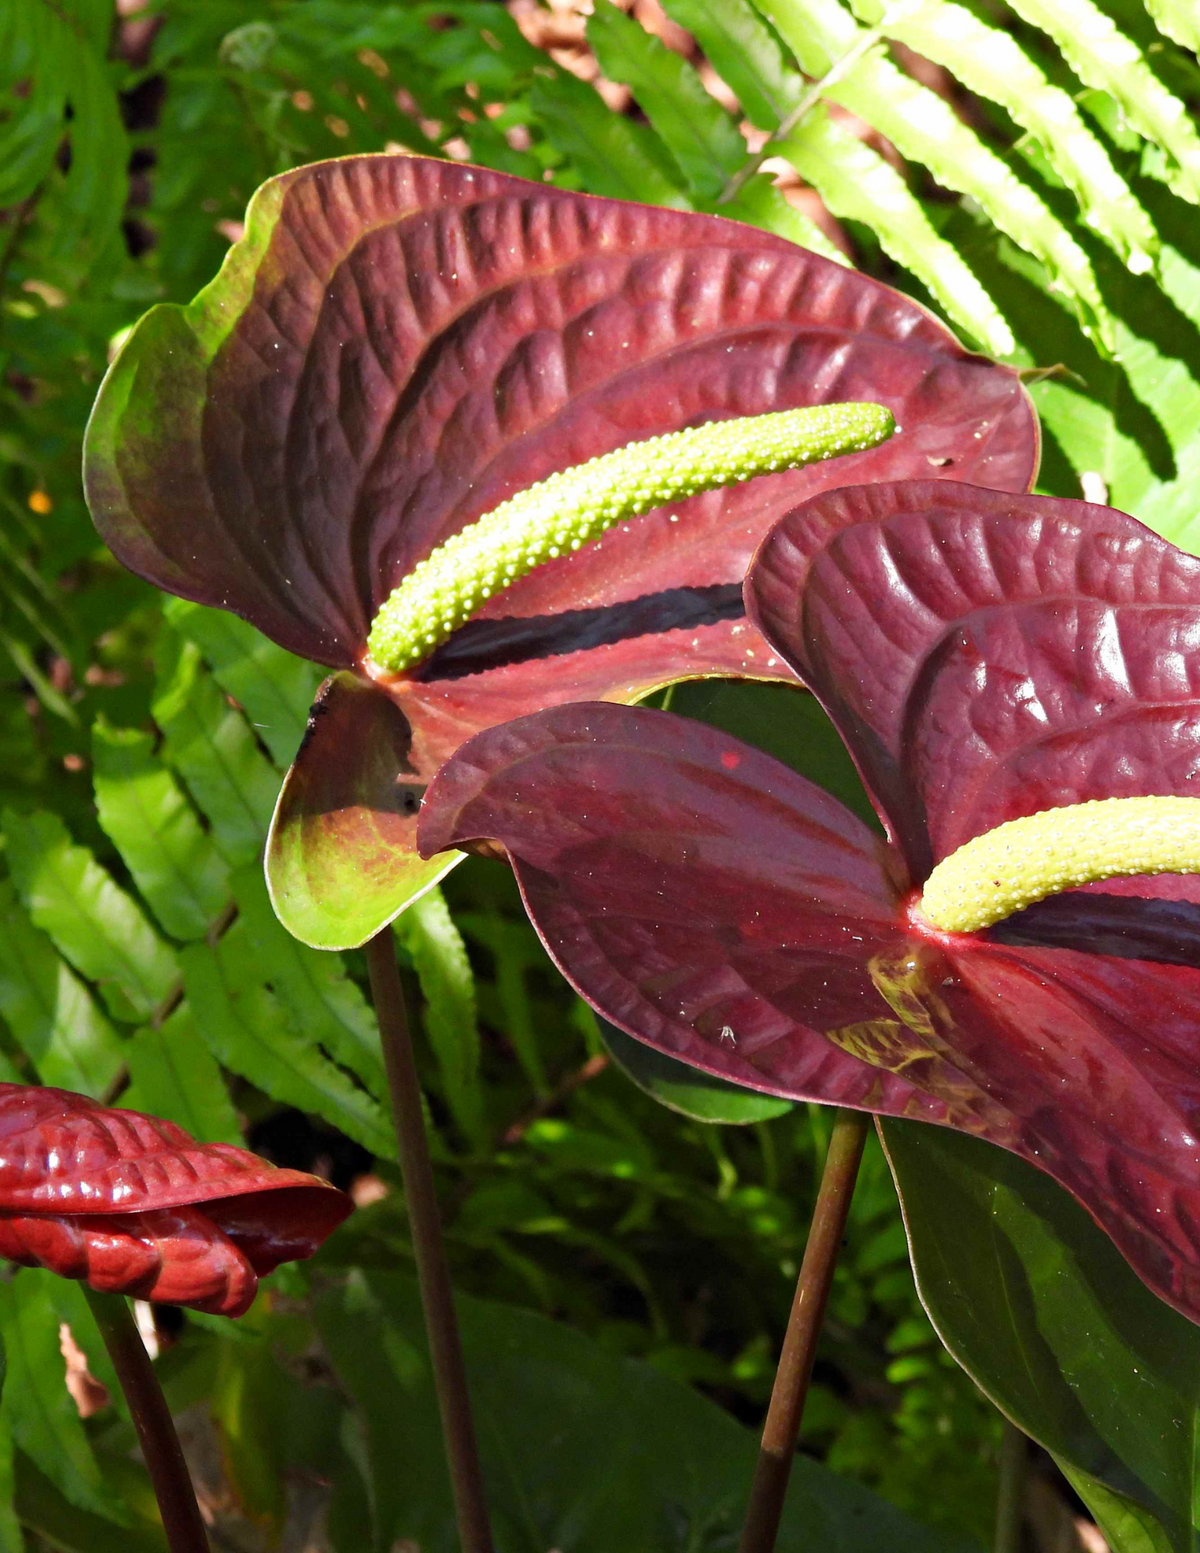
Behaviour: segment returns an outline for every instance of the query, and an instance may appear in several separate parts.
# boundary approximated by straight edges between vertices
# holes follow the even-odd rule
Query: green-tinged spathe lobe
[[[638,442],[560,472],[514,496],[441,545],[403,580],[379,610],[368,639],[368,653],[376,667],[399,674],[420,663],[496,594],[543,563],[579,549],[616,524],[705,491],[872,447],[886,440],[895,429],[892,414],[880,405],[865,403],[821,406],[711,423]]]
[[[965,843],[933,869],[923,891],[919,910],[934,926],[948,932],[972,932],[991,925],[1054,893],[1109,878],[1167,873],[1200,874],[1200,798],[1179,795],[1099,800],[1052,809],[1010,821]]]

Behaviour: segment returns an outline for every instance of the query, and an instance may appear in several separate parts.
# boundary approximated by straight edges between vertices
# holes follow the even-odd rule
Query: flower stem
[[[126,1397],[158,1504],[169,1553],[209,1553],[209,1544],[177,1433],[151,1361],[124,1295],[96,1291],[84,1285],[84,1292]]]
[[[431,1161],[428,1149],[421,1096],[391,928],[387,926],[366,944],[365,949],[394,1115],[400,1163],[462,1553],[492,1553],[493,1547],[450,1280],[443,1243]]]
[[[1027,1457],[1027,1439],[1023,1432],[1005,1418],[1000,1453],[994,1543],[994,1553],[1016,1553],[1020,1549]]]
[[[774,1383],[738,1553],[771,1553],[774,1549],[817,1345],[871,1117],[864,1113],[839,1108],[835,1118],[810,1230]]]

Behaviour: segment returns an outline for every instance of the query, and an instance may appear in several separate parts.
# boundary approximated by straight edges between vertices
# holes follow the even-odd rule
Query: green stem
[[[1027,1439],[1023,1432],[1005,1418],[1000,1452],[994,1544],[994,1553],[1020,1553],[1027,1457]]]
[[[785,1338],[782,1347],[738,1553],[771,1553],[775,1546],[819,1336],[871,1117],[865,1113],[840,1108],[836,1115]]]
[[[186,1464],[174,1425],[151,1361],[124,1295],[98,1292],[84,1285],[84,1292],[126,1397],[158,1504],[170,1553],[209,1553],[209,1545]]]
[[[401,1170],[462,1553],[492,1553],[493,1546],[439,1214],[419,1084],[391,927],[385,928],[366,944],[366,953],[395,1122]]]

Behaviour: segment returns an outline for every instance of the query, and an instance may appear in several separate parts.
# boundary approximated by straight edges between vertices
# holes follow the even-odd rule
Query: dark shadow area
[[[741,584],[731,583],[703,587],[669,589],[615,605],[566,611],[556,615],[469,621],[432,655],[420,676],[425,681],[454,679],[519,662],[552,657],[612,644],[635,637],[711,625],[745,616]]]
[[[1014,946],[1069,949],[1084,953],[1149,961],[1162,964],[1200,967],[1200,903],[1117,895],[1068,893],[1046,898],[987,930],[989,940]]]

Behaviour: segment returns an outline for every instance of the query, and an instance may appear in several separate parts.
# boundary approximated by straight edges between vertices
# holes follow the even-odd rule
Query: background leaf
[[[45,1083],[101,1098],[116,1076],[125,1057],[124,1045],[81,981],[56,952],[50,939],[36,929],[18,902],[10,880],[0,882],[0,1011],[18,1044]],[[6,1082],[19,1081],[19,1074],[10,1064],[0,1076]]]
[[[577,1334],[527,1312],[461,1297],[458,1306],[490,1497],[502,1553],[543,1553],[546,1547],[570,1545],[581,1553],[605,1553],[617,1547],[716,1548],[736,1529],[757,1447],[753,1436],[704,1400],[648,1368],[604,1353]],[[363,1408],[374,1491],[375,1548],[388,1549],[398,1535],[438,1553],[456,1545],[441,1462],[428,1447],[434,1408],[413,1282],[390,1274],[360,1275],[320,1300],[317,1319],[339,1375]],[[914,1527],[880,1502],[801,1458],[796,1461],[779,1548],[799,1550],[818,1542],[832,1553],[881,1547],[934,1553],[957,1545]]]
[[[422,1020],[425,1032],[438,1061],[447,1102],[464,1134],[475,1142],[481,1138],[483,1125],[483,1099],[479,1079],[480,1039],[476,1014],[474,980],[465,945],[440,890],[432,886],[396,923],[396,935],[408,951],[419,980],[424,1001]]]
[[[793,1102],[741,1089],[674,1060],[634,1039],[599,1017],[597,1022],[604,1044],[620,1067],[642,1089],[667,1107],[695,1120],[708,1123],[742,1125],[770,1120],[791,1110]]]
[[[130,1519],[119,1497],[108,1487],[88,1442],[74,1402],[64,1384],[65,1362],[59,1349],[59,1322],[51,1292],[49,1276],[34,1271],[0,1287],[0,1321],[7,1365],[1,1410],[10,1422],[16,1442],[73,1506],[121,1525]]]
[[[1149,1292],[1099,1228],[1054,1182],[1014,1156],[967,1136],[905,1122],[885,1121],[879,1127],[899,1188],[921,1297],[943,1341],[987,1393],[1029,1434],[1054,1453],[1118,1550],[1165,1547],[1181,1553],[1195,1546],[1196,1463],[1192,1446],[1200,1407],[1200,1331]]]
[[[121,1099],[122,1106],[173,1119],[200,1142],[242,1143],[241,1131],[219,1068],[195,1026],[191,1009],[185,1004],[160,1025],[141,1028],[123,1048],[131,1080]]]
[[[220,685],[245,711],[254,730],[267,747],[278,766],[286,768],[297,751],[321,675],[317,668],[274,645],[247,623],[227,613],[173,598],[165,606],[166,616],[177,632],[200,649]]]
[[[165,930],[178,939],[189,940],[204,937],[225,904],[228,893],[228,870],[170,773],[153,755],[153,737],[131,729],[116,729],[99,719],[94,726],[92,743],[96,800],[101,824],[123,856],[141,892]]]
[[[0,821],[7,837],[9,864],[17,890],[34,923],[46,932],[76,969],[97,983],[112,1013],[119,1018],[150,1015],[174,987],[178,973],[175,957],[130,896],[120,888],[87,849],[72,842],[62,822],[53,814],[43,812],[26,816],[5,813]]]

